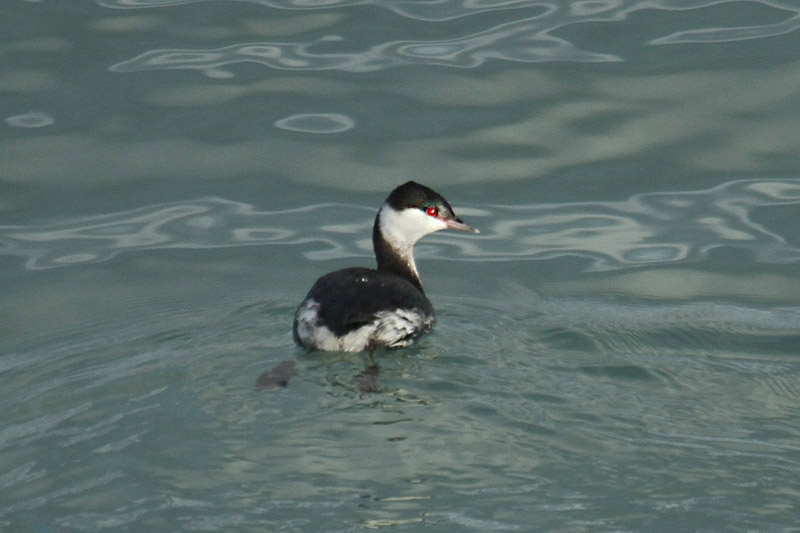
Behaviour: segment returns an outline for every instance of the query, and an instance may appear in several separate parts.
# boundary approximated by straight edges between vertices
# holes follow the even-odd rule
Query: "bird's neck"
[[[403,238],[402,234],[394,230],[391,211],[385,206],[379,212],[375,220],[373,231],[373,245],[379,271],[395,274],[407,280],[424,293],[419,275],[414,261],[413,250],[414,241]]]

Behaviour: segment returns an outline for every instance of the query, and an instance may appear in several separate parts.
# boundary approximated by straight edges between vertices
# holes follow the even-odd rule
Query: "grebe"
[[[393,190],[377,213],[373,228],[373,245],[378,269],[358,267],[348,268],[327,274],[318,279],[298,308],[294,316],[293,333],[295,341],[310,350],[366,352],[371,366],[375,367],[372,355],[375,350],[406,347],[431,330],[435,320],[433,306],[424,293],[413,255],[413,246],[423,236],[444,229],[450,229],[478,233],[478,230],[459,219],[445,198],[429,188],[411,180]]]

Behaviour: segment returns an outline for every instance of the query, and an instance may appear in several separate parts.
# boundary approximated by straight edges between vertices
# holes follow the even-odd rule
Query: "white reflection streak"
[[[791,3],[787,2],[766,0],[759,0],[763,5],[796,13],[795,15],[779,23],[768,25],[722,28],[706,28],[695,30],[688,30],[676,32],[667,36],[652,40],[649,44],[657,45],[695,43],[713,43],[730,42],[771,37],[790,33],[800,28],[800,6],[795,2]],[[708,4],[713,5],[725,3],[725,0],[719,0]]]
[[[532,212],[531,218],[508,220],[495,224],[493,237],[506,240],[511,248],[492,252],[474,250],[472,254],[484,259],[491,257],[498,259],[519,258],[548,259],[568,255],[581,256],[594,260],[594,269],[609,269],[627,265],[669,261],[680,261],[688,258],[692,245],[688,243],[665,242],[659,239],[665,228],[652,225],[644,216],[637,219],[636,214],[630,212],[630,203],[623,202],[599,204],[565,204],[510,208],[515,212]],[[615,207],[617,214],[600,214],[611,206]]]
[[[776,205],[800,205],[800,180],[736,180],[707,190],[673,193],[642,193],[620,202],[595,202],[492,207],[489,211],[465,208],[461,213],[482,230],[481,236],[437,235],[424,240],[419,255],[426,258],[468,258],[475,261],[540,260],[566,256],[589,258],[592,270],[609,270],[660,263],[703,260],[711,250],[723,246],[748,250],[761,262],[778,264],[800,261],[800,250],[780,235],[751,220],[752,210]],[[212,197],[171,204],[164,204],[48,226],[0,226],[0,255],[24,257],[26,267],[33,270],[104,261],[122,252],[162,249],[188,249],[262,245],[302,245],[307,258],[315,260],[372,256],[368,236],[374,213],[374,207],[325,204],[278,211],[258,211],[251,205]],[[794,221],[784,220],[783,229],[794,228]],[[325,223],[333,219],[340,221],[335,226]]]
[[[177,206],[164,209],[160,211],[130,218],[121,223],[114,220],[104,223],[95,223],[58,230],[48,230],[39,232],[15,233],[8,234],[12,238],[32,242],[45,242],[79,240],[97,240],[109,242],[109,248],[120,248],[153,247],[169,241],[170,237],[158,231],[159,227],[174,220],[203,212],[204,209],[191,206]],[[140,228],[134,233],[129,232],[131,226]]]
[[[108,215],[103,215],[74,222],[45,227],[0,226],[0,255],[25,256],[27,268],[34,270],[72,264],[105,261],[124,251],[171,248],[214,248],[231,246],[290,242],[296,231],[273,223],[262,227],[229,227],[241,218],[245,223],[263,217],[270,219],[304,213],[307,208],[259,213],[252,206],[218,198],[205,198],[176,204],[159,205]]]
[[[477,2],[469,0],[422,2],[399,2],[395,0],[331,1],[316,4],[298,1],[236,0],[249,2],[281,10],[310,10],[365,5],[382,7],[402,17],[429,22],[442,22],[487,12],[507,11],[513,15],[538,10],[538,14],[498,25],[484,31],[460,37],[436,41],[393,41],[374,45],[359,53],[312,53],[308,48],[340,37],[324,37],[315,42],[247,43],[209,50],[152,50],[110,67],[110,71],[121,72],[166,69],[198,69],[210,72],[221,66],[241,62],[256,62],[270,68],[285,70],[333,70],[364,72],[410,64],[437,65],[472,69],[490,58],[518,62],[565,61],[621,61],[618,56],[579,50],[567,41],[549,34],[567,25],[592,22],[619,22],[638,10],[688,11],[726,4],[740,4],[742,0],[628,0],[590,0],[572,3],[540,0],[497,2]],[[789,33],[800,28],[800,5],[784,0],[752,0],[765,6],[790,13],[789,17],[780,23],[739,27],[717,27],[683,30],[649,41],[651,45],[690,43],[712,43],[769,37]],[[122,9],[156,7],[197,2],[202,0],[101,0],[101,6]]]
[[[285,70],[337,70],[355,72],[368,72],[401,65],[436,65],[460,68],[472,68],[480,65],[490,58],[527,63],[549,61],[582,61],[587,62],[620,61],[616,56],[578,50],[566,40],[551,36],[547,33],[560,26],[548,27],[542,24],[539,16],[501,24],[490,29],[461,37],[435,41],[394,41],[378,44],[358,53],[314,53],[309,48],[339,39],[328,37],[313,42],[291,43],[270,42],[237,44],[220,48],[203,50],[167,49],[153,50],[109,67],[112,72],[130,72],[171,69],[195,69],[208,71],[239,62],[255,62],[270,68]]]

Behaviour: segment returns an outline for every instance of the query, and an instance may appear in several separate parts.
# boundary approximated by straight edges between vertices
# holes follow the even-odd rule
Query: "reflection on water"
[[[799,158],[797,29],[800,4],[795,0],[96,0],[85,9],[62,10],[63,2],[4,2],[1,83],[4,106],[0,116],[1,258],[6,267],[0,328],[0,530],[14,531],[184,530],[339,531],[419,523],[437,530],[656,531],[680,522],[686,530],[782,531],[796,526],[800,393]],[[407,351],[381,355],[380,391],[360,398],[349,381],[364,362],[360,354],[306,354],[293,344],[290,323],[297,302],[330,257],[352,264],[372,264],[370,229],[380,193],[410,178],[469,189],[473,204],[455,208],[483,231],[480,235],[433,235],[420,244],[431,292],[440,319],[435,332]],[[357,206],[322,204],[298,195],[307,190],[320,199],[326,190],[355,191]],[[279,365],[261,384],[289,387],[254,392],[258,375]]]
[[[440,1],[436,2],[398,2],[391,0],[354,0],[317,2],[260,0],[249,2],[277,9],[294,10],[326,9],[356,5],[379,6],[403,17],[424,21],[447,21],[480,13],[508,11],[515,20],[459,37],[436,40],[396,40],[373,45],[360,52],[327,52],[314,50],[344,39],[331,35],[307,42],[250,42],[209,49],[158,49],[149,51],[110,67],[117,72],[168,69],[198,69],[211,73],[219,73],[219,67],[241,62],[256,62],[270,68],[285,70],[339,70],[353,72],[373,71],[403,65],[434,65],[473,69],[490,59],[528,63],[547,61],[570,61],[593,62],[621,61],[620,57],[612,54],[582,50],[565,39],[553,35],[554,31],[573,24],[622,21],[635,11],[652,10],[687,11],[725,4],[740,4],[740,0],[686,0],[678,3],[673,0],[604,0],[564,2],[538,0],[497,2]],[[786,18],[779,22],[751,25],[752,21],[731,27],[690,28],[650,40],[650,44],[710,43],[761,38],[788,33],[800,28],[800,8],[795,1],[763,0],[759,4],[765,8],[786,12]],[[114,8],[160,7],[205,0],[101,0],[101,5]]]
[[[447,257],[468,257],[472,260],[550,259],[565,256],[579,256],[591,259],[594,270],[609,270],[645,264],[701,260],[714,248],[725,246],[749,251],[759,263],[784,264],[800,260],[800,249],[785,237],[753,221],[751,215],[755,208],[779,205],[800,205],[800,179],[778,180],[737,180],[703,191],[636,194],[626,201],[492,206],[479,209],[461,208],[460,212],[477,222],[483,233],[479,237],[427,239],[421,255],[434,255],[439,246],[449,246]],[[0,254],[24,257],[28,269],[40,269],[106,260],[124,251],[172,248],[213,248],[252,245],[280,245],[309,244],[313,250],[306,253],[307,257],[318,260],[371,255],[369,238],[374,208],[325,204],[286,210],[260,211],[248,204],[213,197],[159,205],[48,226],[0,226]],[[307,220],[338,220],[338,224],[312,228],[303,223]],[[308,211],[331,210],[331,215],[319,213],[309,218]]]
[[[4,120],[9,126],[20,128],[37,128],[47,126],[52,124],[56,121],[53,117],[46,113],[40,112],[32,112],[8,117]]]
[[[356,125],[354,121],[345,115],[329,113],[316,113],[314,114],[298,114],[290,116],[275,122],[275,126],[285,130],[320,134],[339,133],[352,129]]]
[[[327,37],[315,42],[293,43],[247,43],[206,50],[153,50],[109,68],[116,72],[133,72],[147,70],[178,69],[195,69],[216,71],[221,66],[242,62],[255,62],[271,68],[283,70],[337,70],[353,72],[374,71],[401,65],[434,65],[464,68],[475,68],[490,58],[522,62],[557,61],[615,61],[619,59],[611,55],[580,51],[564,40],[541,33],[535,20],[528,19],[500,25],[468,36],[440,41],[395,41],[379,44],[362,52],[348,53],[314,53],[313,48],[340,38]]]

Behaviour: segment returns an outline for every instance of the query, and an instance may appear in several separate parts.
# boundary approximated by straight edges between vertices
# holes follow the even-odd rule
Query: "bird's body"
[[[373,229],[373,244],[377,261],[377,269],[355,267],[331,272],[318,279],[295,313],[293,332],[295,341],[309,350],[367,352],[370,357],[375,349],[408,347],[421,336],[430,331],[435,321],[433,306],[424,293],[413,257],[413,244],[424,235],[448,228],[473,232],[478,231],[456,217],[447,201],[433,190],[414,182],[409,182],[393,190],[378,212]]]
[[[430,331],[435,319],[432,305],[423,293],[402,277],[392,274],[366,268],[349,268],[327,274],[317,281],[297,311],[294,332],[297,343],[314,349],[332,351],[363,351],[378,348],[392,348],[408,346],[421,335]],[[337,294],[337,298],[327,298],[326,294]]]

